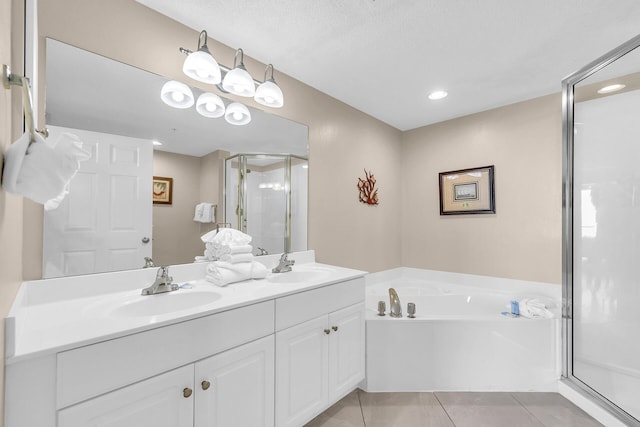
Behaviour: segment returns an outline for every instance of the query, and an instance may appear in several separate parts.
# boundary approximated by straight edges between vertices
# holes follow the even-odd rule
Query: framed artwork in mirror
[[[159,204],[172,205],[173,179],[174,178],[166,177],[153,176],[153,204]]]
[[[439,173],[440,215],[492,214],[495,214],[494,165]]]

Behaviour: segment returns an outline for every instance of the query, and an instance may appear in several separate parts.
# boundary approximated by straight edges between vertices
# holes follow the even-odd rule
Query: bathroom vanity
[[[355,388],[364,377],[364,272],[314,263],[313,251],[292,254],[297,262],[290,273],[270,274],[266,279],[243,282],[220,288],[201,280],[206,264],[175,266],[171,272],[181,289],[162,295],[141,296],[139,291],[153,281],[155,269],[26,282],[22,286],[7,321],[5,426],[73,427],[102,426],[301,426]],[[263,262],[273,264],[277,262],[265,256]]]

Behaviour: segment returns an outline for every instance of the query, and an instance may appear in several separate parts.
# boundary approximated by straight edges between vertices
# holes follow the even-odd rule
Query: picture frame
[[[153,204],[170,205],[172,204],[173,186],[173,178],[167,177],[153,176]]]
[[[444,172],[439,173],[440,215],[494,214],[496,213],[495,202],[494,177],[494,165],[481,167]]]

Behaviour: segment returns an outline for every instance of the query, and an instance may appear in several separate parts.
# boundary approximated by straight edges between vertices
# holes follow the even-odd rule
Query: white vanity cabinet
[[[272,335],[200,361],[123,388],[59,411],[57,427],[247,427],[273,427],[274,390],[274,339]]]
[[[365,376],[364,349],[365,330],[364,313],[364,279],[355,279],[349,281],[290,296],[276,300],[276,426],[281,427],[298,427],[310,420],[356,387]]]

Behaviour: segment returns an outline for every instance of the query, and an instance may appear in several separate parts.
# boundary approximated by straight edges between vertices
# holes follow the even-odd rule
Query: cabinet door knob
[[[332,326],[333,331],[338,331],[338,326]]]
[[[191,389],[187,387],[183,389],[183,395],[185,398],[189,398],[192,394],[193,393],[192,389]]]
[[[324,333],[328,335],[329,333],[330,335],[330,329],[324,329]]]
[[[204,390],[208,390],[210,387],[211,383],[209,381],[203,380],[201,384],[202,389]]]

